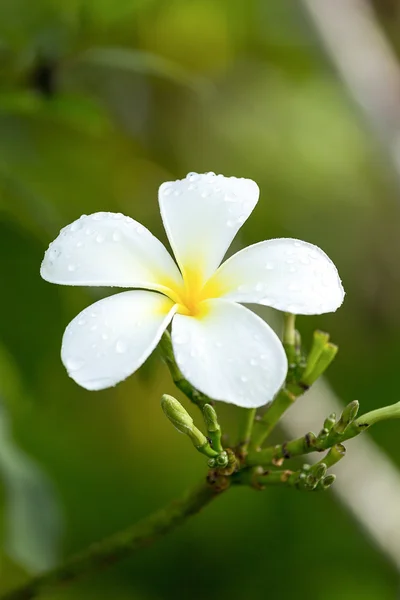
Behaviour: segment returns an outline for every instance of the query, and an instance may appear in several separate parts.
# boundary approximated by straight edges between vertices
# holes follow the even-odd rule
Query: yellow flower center
[[[204,301],[213,298],[219,297],[218,286],[209,280],[206,284],[199,270],[190,269],[186,269],[183,274],[183,285],[179,286],[170,282],[165,287],[165,293],[178,305],[177,314],[192,316],[199,318],[203,316],[205,311]]]

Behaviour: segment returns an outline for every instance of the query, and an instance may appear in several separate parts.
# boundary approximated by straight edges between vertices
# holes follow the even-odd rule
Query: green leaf
[[[196,93],[203,94],[209,91],[211,85],[205,79],[191,74],[181,66],[165,58],[149,52],[124,48],[112,48],[100,47],[98,48],[91,48],[81,55],[80,61],[92,65],[114,69],[120,69],[136,73],[161,77],[169,80],[177,84],[187,87]]]
[[[12,363],[8,366],[9,357],[1,346],[0,353],[2,378],[0,382],[0,480],[4,488],[4,512],[2,516],[2,545],[10,558],[31,572],[37,573],[52,568],[60,559],[60,543],[62,531],[62,520],[54,489],[48,477],[34,460],[19,448],[13,437],[4,400],[7,395],[7,401],[16,404],[15,394],[21,395],[21,387],[15,367]],[[11,375],[4,378],[4,386],[2,377],[6,374]]]

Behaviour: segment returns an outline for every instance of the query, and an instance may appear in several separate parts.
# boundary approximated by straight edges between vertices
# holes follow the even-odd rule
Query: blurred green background
[[[165,241],[157,203],[157,188],[163,181],[184,177],[188,171],[210,171],[256,179],[261,189],[260,203],[234,243],[235,248],[272,237],[298,237],[322,246],[338,267],[348,296],[338,314],[297,319],[306,343],[315,327],[327,329],[341,350],[329,374],[331,385],[343,400],[360,399],[364,411],[399,399],[400,275],[398,264],[400,245],[399,195],[385,159],[339,81],[297,1],[280,0],[0,0],[0,270],[2,282],[0,324],[0,399],[11,424],[16,447],[0,427],[0,591],[22,582],[28,568],[42,568],[139,519],[181,493],[204,475],[204,461],[164,418],[159,403],[161,392],[175,392],[165,368],[154,355],[139,372],[114,389],[95,393],[82,390],[67,376],[59,356],[63,329],[79,311],[109,291],[51,286],[38,277],[43,253],[60,228],[85,213],[114,210],[132,216]],[[330,493],[312,495],[271,488],[262,494],[236,488],[175,532],[119,566],[48,597],[126,600],[289,598],[386,600],[397,596],[398,572]],[[400,467],[399,424],[389,422],[374,429],[372,436]],[[236,408],[221,407],[223,422],[235,434]],[[57,502],[51,509],[45,496],[50,485]],[[382,17],[389,19],[391,3],[381,1]],[[396,35],[396,23],[390,19],[390,33]]]

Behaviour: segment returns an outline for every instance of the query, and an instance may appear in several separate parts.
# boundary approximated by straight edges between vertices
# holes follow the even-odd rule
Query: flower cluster
[[[258,303],[296,314],[319,314],[336,310],[343,302],[344,292],[335,266],[323,251],[312,244],[293,239],[274,239],[249,246],[222,263],[223,258],[235,235],[254,209],[259,197],[259,188],[253,180],[218,175],[190,173],[185,179],[161,184],[159,191],[160,211],[168,238],[176,259],[176,264],[162,243],[138,222],[121,214],[101,212],[82,217],[63,229],[47,250],[41,268],[41,276],[49,282],[66,285],[95,286],[113,286],[132,289],[102,299],[81,312],[67,327],[62,342],[62,359],[71,377],[88,390],[98,390],[115,385],[136,371],[156,347],[164,331],[171,323],[174,354],[184,376],[191,384],[210,397],[244,407],[259,407],[272,399],[285,380],[288,365],[282,343],[268,324],[241,303]]]

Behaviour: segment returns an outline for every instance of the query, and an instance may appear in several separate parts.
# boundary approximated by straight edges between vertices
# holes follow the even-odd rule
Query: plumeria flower
[[[258,407],[270,401],[283,384],[287,371],[287,359],[281,342],[269,325],[241,303],[256,303],[297,314],[319,314],[336,310],[343,302],[344,292],[335,266],[323,251],[312,244],[292,239],[274,239],[249,246],[220,264],[235,235],[254,209],[259,197],[259,188],[253,180],[219,175],[190,173],[185,179],[162,184],[159,190],[159,205],[164,226],[177,263],[173,260],[163,244],[138,222],[121,214],[102,212],[82,217],[63,229],[47,250],[41,268],[41,277],[50,282],[64,285],[107,286],[134,288],[103,299],[84,310],[67,326],[62,343],[61,356],[70,376],[87,390],[98,390],[116,385],[137,370],[156,347],[165,329],[172,323],[172,345],[179,368],[192,385],[212,398],[244,407]]]

